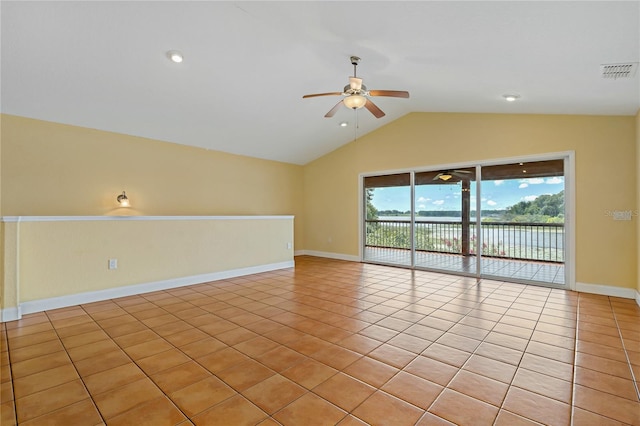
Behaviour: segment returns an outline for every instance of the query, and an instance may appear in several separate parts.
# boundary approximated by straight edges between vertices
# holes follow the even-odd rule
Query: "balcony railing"
[[[482,244],[481,250],[482,256],[564,263],[564,224],[546,223],[481,222]],[[419,251],[462,254],[462,222],[436,221],[415,221],[415,249]],[[366,220],[366,234],[365,245],[371,247],[411,249],[411,231],[410,222],[405,220]],[[477,231],[475,223],[471,223],[469,230],[469,255],[475,255],[477,250]]]

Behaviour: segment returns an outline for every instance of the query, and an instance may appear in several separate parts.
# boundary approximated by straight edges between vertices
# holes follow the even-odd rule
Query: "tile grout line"
[[[106,421],[97,407],[95,402],[92,397],[76,367],[75,363],[70,355],[50,317],[47,310],[42,313],[47,318],[47,322],[51,325],[51,329],[55,334],[57,339],[61,344],[68,359],[73,367],[87,394],[87,395],[103,423],[106,424]],[[12,371],[11,380],[14,393],[14,403],[16,424],[19,424],[18,420],[17,403],[17,399],[15,395],[15,379],[13,373],[13,362],[10,365]],[[81,401],[76,401],[67,405],[56,408],[56,409],[27,420],[28,421],[32,421],[49,414],[54,413]],[[33,393],[45,391],[70,382],[65,382]],[[10,353],[9,348],[8,335],[7,337],[7,344],[9,355]],[[84,309],[80,305],[79,307],[84,311]],[[38,374],[37,372],[32,374]]]
[[[581,300],[580,293],[578,293],[577,305],[576,310],[575,334],[574,347],[574,355],[572,373],[572,382],[571,405],[571,409],[570,426],[574,426],[574,420],[576,393],[577,388],[576,383],[577,366],[578,350],[580,316],[581,304]]]
[[[504,410],[511,413],[511,411],[507,410],[504,405],[506,401],[509,391],[513,388],[519,388],[514,385],[514,381],[520,367],[522,360],[531,341],[535,329],[539,322],[541,316],[544,309],[544,304],[541,312],[538,314],[538,318],[535,325],[532,330],[531,335],[527,340],[527,344],[522,351],[522,355],[517,365],[516,364],[516,369],[508,385],[508,387],[499,409]],[[522,294],[526,288],[523,288],[515,299],[511,304],[509,308],[511,308],[513,305]],[[533,419],[517,413],[512,413],[514,414],[532,421],[537,423],[537,421]],[[551,293],[551,289],[545,300],[545,306],[547,302]],[[494,425],[497,420],[497,415],[495,420],[494,418]]]
[[[15,390],[15,383],[13,369],[13,364],[11,361],[11,353],[9,345],[9,341],[8,330],[6,326],[6,322],[2,322],[4,333],[4,338],[7,350],[7,357],[9,361],[9,365],[8,365],[10,372],[10,384],[12,392],[13,414],[14,419],[17,425],[18,424],[17,401]]]
[[[632,382],[635,389],[638,400],[640,402],[640,390],[634,372],[628,351],[626,347],[624,338],[621,331],[617,317],[616,312],[611,303],[611,299],[608,295],[607,299],[609,303],[613,316],[616,325],[616,329],[621,342],[627,364],[630,371]]]
[[[238,395],[241,397],[246,399],[242,391],[237,389],[225,381],[221,378],[215,373],[211,371],[201,364],[194,358],[185,353],[178,347],[177,347],[170,342],[165,339],[164,336],[159,335],[155,330],[145,324],[141,320],[137,320],[146,326],[149,330],[153,332],[157,335],[162,339],[171,345],[177,350],[184,354],[185,356],[198,365],[203,368],[213,376],[222,381],[227,386],[235,392],[235,395],[231,396],[230,397],[218,402],[212,406],[207,408],[201,412],[198,413],[193,416],[194,417],[203,413],[207,411],[213,407],[221,404],[231,398]],[[256,405],[256,407],[265,413],[266,417],[275,421],[277,421],[273,417],[276,413],[282,410],[305,395],[312,392],[313,390],[302,387],[305,391],[305,393],[301,395],[297,398],[291,401],[282,407],[272,414],[268,413],[261,408]],[[137,363],[136,361],[132,359],[132,362],[138,366],[149,379],[153,382],[156,387],[161,390],[164,395],[173,403],[171,404],[177,405],[173,401],[170,396],[165,393],[153,380]],[[166,313],[176,316],[171,312],[166,310],[163,306],[157,305],[152,301],[146,299],[148,302],[153,304],[157,307],[164,310]],[[253,360],[268,368],[278,375],[282,375],[278,372],[277,372],[259,361],[254,359],[253,356],[249,358]],[[230,321],[230,318],[222,318],[223,320],[232,322],[233,324],[237,325],[237,328],[247,328],[232,321]],[[216,298],[213,296],[209,296],[205,293],[194,290],[198,293],[203,297],[212,298]],[[191,418],[179,407],[177,407],[185,416],[191,422]],[[229,345],[223,342],[227,348],[233,348],[233,345]],[[282,344],[267,337],[265,338],[281,345]],[[215,339],[215,337],[206,332],[203,332],[210,337]],[[259,315],[262,319],[260,320],[269,319],[269,318]],[[199,330],[199,327],[193,325],[189,323],[192,327]],[[311,358],[310,356],[297,352],[299,353],[307,358]],[[176,297],[184,301],[184,299],[179,296],[171,296]],[[300,361],[294,364],[295,366],[303,361]],[[236,365],[233,365],[226,368],[232,368]],[[238,294],[232,291],[234,295],[238,296]],[[195,305],[191,304],[195,307],[201,308],[199,306]],[[238,308],[248,312],[250,312],[242,308]],[[124,348],[120,347],[125,353]],[[287,326],[281,323],[277,323],[285,326]],[[233,305],[228,306],[233,306],[237,308],[237,306]],[[207,311],[208,314],[212,312]],[[182,320],[179,316],[178,319]],[[274,304],[269,306],[275,306]],[[211,353],[218,352],[215,351]],[[186,302],[191,303],[187,301]],[[205,315],[207,314],[202,314]],[[203,340],[205,339],[200,339]],[[169,367],[172,368],[174,367]],[[161,370],[164,371],[166,370]],[[126,410],[129,411],[131,410]]]
[[[174,407],[184,415],[186,419],[190,420],[190,417],[179,408],[174,402],[155,382],[147,372],[143,370],[140,366],[126,351],[105,329],[89,312],[85,311],[85,312],[98,327],[108,336],[109,340],[113,342],[123,353],[129,360],[133,364],[144,374],[145,378],[149,379],[158,390],[171,402]],[[114,304],[126,313],[122,315],[130,315],[137,319],[135,320],[146,327],[146,329],[154,333],[159,338],[163,340],[172,346],[176,349],[182,351],[171,343],[142,321],[133,315],[122,306],[116,302],[117,299],[109,299],[101,302],[101,303],[110,302]],[[98,408],[93,395],[87,388],[83,377],[79,374],[80,378],[97,410],[100,415],[105,423],[108,424],[102,413]],[[157,308],[161,309],[167,313],[173,315],[173,313],[168,311],[161,306],[154,303],[154,301],[145,298],[144,295],[137,295],[146,300],[141,303],[150,303]],[[126,413],[140,406],[144,405],[151,401],[146,401],[143,403],[137,405],[117,414],[113,417],[116,417]],[[110,389],[108,390],[101,393],[111,392],[114,389]],[[187,357],[193,361],[195,360],[185,354]],[[119,387],[125,386],[130,383],[124,384]],[[79,306],[84,310],[84,306],[80,305]],[[129,333],[122,335],[125,336],[128,334],[135,334],[133,333]],[[165,293],[162,289],[160,292]],[[155,294],[159,292],[151,292]],[[105,319],[111,319],[110,317]],[[99,372],[93,374],[99,374]],[[178,297],[176,296],[170,296],[173,297]],[[74,366],[75,368],[75,361]],[[66,352],[66,346],[65,349]]]
[[[76,364],[71,357],[66,346],[63,341],[59,334],[57,329],[49,316],[48,311],[44,311],[44,313],[47,317],[50,322],[55,333],[63,347],[67,356],[71,362],[75,371],[83,386],[93,406],[100,417],[102,421],[105,425],[107,424],[106,420],[102,413],[99,409],[96,402],[93,397],[91,393],[87,387],[85,382],[82,376],[78,370]],[[86,315],[90,317],[93,322],[98,326],[99,326],[90,314],[85,310],[83,306],[78,305]]]
[[[479,345],[475,348],[471,355],[463,364],[445,386],[443,386],[443,389],[430,405],[428,409],[424,412],[430,412],[430,410],[446,389],[450,389],[448,386],[451,384],[460,373],[467,364],[473,355],[484,356],[477,353],[477,349],[485,342],[487,337],[491,332],[498,324],[500,320],[497,320],[495,325],[491,328],[485,337],[481,340]],[[509,309],[514,304],[518,297],[522,294],[522,289],[518,294],[518,296],[514,298],[514,301],[510,303],[509,308],[506,309],[504,314],[500,314],[500,319],[501,319],[505,316]],[[494,421],[495,422],[501,410],[503,410],[504,401],[506,398],[506,392],[503,400],[498,408],[498,412]],[[505,283],[501,283],[499,286],[486,296],[483,300],[484,301],[499,289]],[[470,312],[464,315],[461,319],[456,322],[456,324],[459,324],[461,320],[469,316]],[[480,286],[482,280],[478,280],[475,286],[478,287]],[[508,384],[507,392],[512,387],[511,383]],[[510,381],[513,382],[513,377]],[[450,330],[453,326],[448,329]],[[488,403],[486,404],[493,405]],[[479,302],[480,304],[483,302]],[[445,333],[449,331],[447,330]],[[481,376],[485,377],[484,375]],[[514,375],[515,378],[515,372]]]

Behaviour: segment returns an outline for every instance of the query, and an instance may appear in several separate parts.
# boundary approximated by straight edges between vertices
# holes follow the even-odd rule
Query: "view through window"
[[[365,261],[444,271],[466,275],[505,278],[526,282],[536,282],[560,286],[564,284],[565,241],[564,160],[556,160],[503,164],[479,167],[480,171],[477,177],[476,167],[411,172],[389,175],[364,177],[364,238],[363,257]]]

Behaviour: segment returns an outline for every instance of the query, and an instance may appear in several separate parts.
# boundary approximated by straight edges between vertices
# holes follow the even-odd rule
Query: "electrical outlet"
[[[113,270],[117,269],[118,265],[117,263],[117,259],[109,259],[108,262],[108,268],[109,270]]]
[[[292,243],[288,242],[287,245],[287,249],[291,249],[292,247]]]
[[[630,210],[626,211],[613,211],[613,220],[620,221],[628,221],[632,220],[632,212],[633,211]]]

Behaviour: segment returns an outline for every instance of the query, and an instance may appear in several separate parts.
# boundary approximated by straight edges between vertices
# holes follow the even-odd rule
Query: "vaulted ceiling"
[[[244,2],[110,2],[23,2],[1,1],[1,112],[302,165],[410,112],[451,112],[634,115],[640,107],[640,71],[633,78],[606,79],[601,76],[600,64],[640,62],[640,1],[494,2],[477,1],[383,2]],[[367,111],[341,108],[332,119],[322,117],[340,97],[301,98],[308,93],[341,91],[354,71],[348,59],[352,54],[363,58],[357,72],[369,89],[408,90],[411,99],[376,97],[375,102],[387,115],[377,120]],[[165,56],[170,49],[182,52],[185,61],[176,65]],[[504,94],[520,95],[516,102],[505,102]]]

